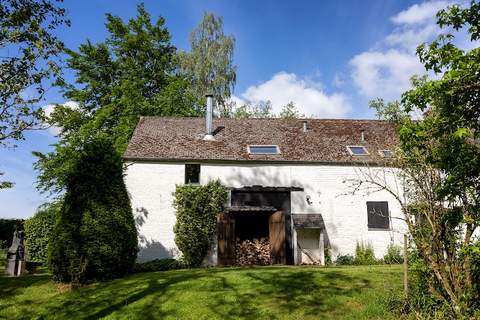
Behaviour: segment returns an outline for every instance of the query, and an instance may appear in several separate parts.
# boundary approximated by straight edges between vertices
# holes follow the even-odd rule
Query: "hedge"
[[[200,265],[208,252],[211,249],[216,228],[217,215],[223,211],[228,195],[226,190],[219,181],[213,181],[204,186],[196,185],[187,185],[177,186],[174,195],[174,206],[176,210],[176,223],[174,227],[175,242],[182,254],[183,263],[188,267],[195,267]]]
[[[1,245],[5,248],[6,248],[10,247],[13,239],[14,230],[15,231],[17,227],[19,230],[23,230],[23,228],[24,220],[20,219],[0,219],[0,245]]]
[[[67,178],[67,188],[62,206],[54,230],[49,249],[49,263],[54,279],[61,282],[84,283],[92,281],[120,277],[132,271],[138,251],[137,232],[128,195],[123,178],[123,167],[121,155],[117,153],[108,139],[104,138],[98,138],[85,144],[79,152],[79,156]]]
[[[61,206],[61,202],[56,202],[44,205],[38,209],[34,216],[26,220],[24,224],[25,234],[25,244],[28,258],[30,261],[41,262],[46,262],[48,254],[48,246],[58,213],[59,213]]]

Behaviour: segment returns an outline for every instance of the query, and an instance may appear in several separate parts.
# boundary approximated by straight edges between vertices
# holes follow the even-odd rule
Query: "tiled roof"
[[[293,214],[292,217],[294,226],[297,228],[324,228],[324,222],[322,217],[321,214]]]
[[[378,150],[393,149],[397,141],[394,126],[387,122],[378,120],[303,119],[214,119],[213,124],[215,141],[203,141],[205,133],[205,120],[200,118],[141,117],[123,157],[128,160],[153,160],[244,161],[270,161],[333,162],[337,163],[346,162],[377,162],[382,160]],[[271,155],[253,155],[248,153],[248,145],[278,145],[281,154]],[[346,146],[365,146],[369,154],[365,156],[351,156]],[[304,133],[303,126],[305,120],[308,130]],[[364,141],[361,140],[362,130],[364,134]]]

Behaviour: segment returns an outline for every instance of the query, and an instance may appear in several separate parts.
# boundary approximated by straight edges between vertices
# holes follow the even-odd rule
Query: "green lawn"
[[[138,274],[112,281],[94,284],[74,290],[56,285],[48,274],[35,275],[18,278],[0,277],[0,318],[11,319],[21,318],[58,319],[223,319],[383,319],[395,318],[387,310],[384,300],[391,289],[401,291],[402,275],[400,266],[383,266],[339,267],[325,268],[284,266],[245,268],[219,268],[184,270]]]

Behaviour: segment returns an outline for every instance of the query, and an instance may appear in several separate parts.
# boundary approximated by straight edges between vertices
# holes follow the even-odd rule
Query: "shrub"
[[[375,259],[373,247],[370,243],[364,244],[363,242],[361,243],[357,242],[356,246],[355,255],[355,264],[360,265],[369,265],[376,264],[377,260]]]
[[[194,185],[187,185],[177,186],[174,196],[174,206],[176,210],[176,223],[174,227],[175,238],[175,242],[177,246],[182,253],[182,259],[187,267],[194,267],[200,265],[213,244],[213,238],[216,228],[217,215],[223,211],[224,205],[227,199],[227,191],[219,181],[213,181],[204,186]]]
[[[34,216],[26,220],[24,224],[25,234],[25,244],[28,255],[28,259],[31,261],[40,262],[46,262],[48,254],[48,246],[58,213],[61,207],[61,202],[55,202],[53,203],[44,205],[38,209]]]
[[[402,262],[403,260],[403,256],[401,252],[401,247],[397,246],[392,243],[387,248],[387,252],[383,259],[384,263],[389,264],[398,264]]]
[[[146,272],[165,271],[179,269],[183,268],[184,266],[181,262],[175,259],[171,258],[166,258],[164,259],[157,259],[150,261],[142,263],[136,263],[134,267],[134,272]]]
[[[324,253],[325,259],[325,265],[327,266],[332,265],[332,255],[331,248],[330,246],[326,246],[325,249],[325,255]]]
[[[115,151],[110,141],[106,139],[97,138],[83,145],[73,165],[66,176],[66,192],[49,247],[49,264],[55,280],[64,282],[83,283],[93,280],[107,279],[122,276],[132,271],[138,250],[137,233],[128,195],[123,181],[122,162],[121,156]]]
[[[19,230],[23,230],[23,226],[24,220],[20,219],[0,219],[0,241],[4,241],[4,247],[6,248],[10,247],[13,239],[13,235],[15,230],[17,229]]]
[[[355,259],[352,255],[348,255],[348,254],[346,255],[338,255],[336,259],[336,265],[352,265],[355,263]]]

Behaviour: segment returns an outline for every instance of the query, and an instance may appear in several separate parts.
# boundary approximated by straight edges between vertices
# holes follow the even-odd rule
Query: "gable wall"
[[[395,219],[401,216],[400,208],[393,197],[385,191],[364,195],[350,195],[343,180],[356,178],[362,169],[346,166],[292,164],[282,165],[201,163],[201,184],[207,183],[209,180],[220,179],[223,184],[229,187],[239,187],[251,185],[278,186],[292,186],[305,188],[303,192],[292,192],[291,214],[320,213],[324,220],[326,228],[326,238],[331,244],[333,258],[340,254],[354,254],[356,241],[372,242],[377,257],[382,258],[390,241],[401,245],[405,228],[401,220]],[[138,260],[148,260],[161,257],[174,256],[178,254],[174,241],[173,228],[175,221],[175,214],[172,204],[175,185],[184,183],[184,163],[154,163],[141,162],[128,165],[125,180],[131,198],[133,210],[138,224],[141,249]],[[388,201],[393,227],[391,231],[369,231],[367,225],[367,214],[366,201]],[[311,205],[306,202],[307,195],[311,199]],[[390,179],[392,186],[394,181]],[[213,263],[217,260],[213,257]]]

